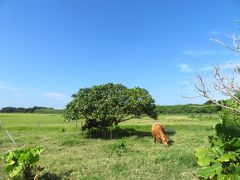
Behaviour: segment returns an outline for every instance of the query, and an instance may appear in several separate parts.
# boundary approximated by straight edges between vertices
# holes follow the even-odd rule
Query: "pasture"
[[[65,122],[61,114],[12,114],[0,113],[0,121],[1,125],[0,134],[0,155],[4,154],[7,150],[31,146],[44,145],[44,151],[41,155],[40,160],[40,165],[46,168],[41,174],[41,179],[133,179],[197,179],[194,174],[198,168],[194,155],[194,151],[196,147],[203,145],[207,142],[207,136],[211,134],[213,127],[219,120],[218,115],[160,115],[157,121],[163,124],[173,144],[168,148],[166,148],[161,144],[154,144],[150,132],[152,120],[147,118],[129,120],[120,124],[122,131],[114,136],[113,134],[113,139],[93,138],[84,138],[80,128],[81,123],[76,124],[75,122],[69,123]],[[3,163],[1,159],[0,166],[0,179],[7,179],[2,169]],[[8,130],[16,142],[14,146],[3,128]]]

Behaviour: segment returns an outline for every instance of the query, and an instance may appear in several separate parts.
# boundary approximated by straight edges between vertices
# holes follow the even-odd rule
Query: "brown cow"
[[[168,147],[168,143],[169,139],[165,132],[165,131],[162,125],[158,123],[154,123],[152,126],[152,128],[151,132],[154,139],[155,144],[156,142],[157,141],[164,144],[164,145]]]

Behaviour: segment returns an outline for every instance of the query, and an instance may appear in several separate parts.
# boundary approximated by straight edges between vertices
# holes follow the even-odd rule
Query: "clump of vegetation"
[[[32,148],[30,147],[26,149],[18,149],[13,151],[9,151],[3,156],[4,164],[5,162],[4,169],[5,171],[8,175],[10,179],[24,179],[28,180],[33,179],[38,179],[40,172],[44,169],[38,165],[37,164],[39,160],[39,157],[43,150],[43,146],[37,146],[39,147]]]
[[[102,85],[96,86],[89,88],[83,88],[79,90],[76,94],[73,94],[73,99],[66,107],[65,111],[64,116],[68,121],[82,119],[86,119],[82,128],[83,130],[90,129],[96,129],[104,132],[107,131],[107,128],[117,126],[121,122],[128,120],[132,118],[139,118],[142,116],[149,116],[152,118],[156,119],[157,115],[155,111],[155,106],[153,98],[149,94],[147,90],[138,87],[130,89],[120,84],[115,84],[110,83]]]
[[[195,154],[198,159],[198,164],[203,167],[203,168],[199,170],[197,174],[201,177],[207,179],[239,179],[240,177],[240,138],[238,138],[227,135],[224,133],[222,124],[217,124],[215,129],[215,133],[211,136],[209,136],[209,142],[208,146],[202,147],[197,148]]]
[[[127,147],[125,142],[121,141],[122,142],[119,142],[112,144],[109,146],[108,145],[107,152],[110,154],[114,154],[118,156],[122,156],[123,154],[127,152]]]
[[[63,141],[62,141],[60,145],[62,146],[66,146],[73,147],[79,145],[85,144],[85,141],[80,141],[76,139],[68,139]]]
[[[228,135],[235,137],[240,137],[240,113],[236,112],[232,112],[231,110],[225,109],[220,114],[222,121],[222,125],[224,132]],[[234,107],[234,108],[238,109],[240,108],[240,104],[238,104],[232,99],[228,99],[230,100],[225,101],[225,104],[230,107]]]
[[[66,128],[62,127],[64,128],[61,128],[60,132],[62,133],[66,132]]]

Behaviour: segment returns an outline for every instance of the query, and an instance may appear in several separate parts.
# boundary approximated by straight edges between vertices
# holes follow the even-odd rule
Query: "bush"
[[[240,138],[233,137],[224,133],[222,124],[217,124],[215,128],[215,133],[211,136],[209,136],[209,143],[208,145],[204,147],[200,147],[196,149],[195,155],[198,159],[198,164],[203,167],[197,173],[198,176],[205,179],[240,179]]]
[[[43,147],[39,146],[38,147],[32,148],[22,149],[18,149],[14,151],[8,151],[3,157],[4,162],[5,164],[4,169],[8,175],[10,179],[22,179],[29,180],[34,178],[34,179],[38,177],[40,172],[43,170],[37,163],[39,161],[39,157],[42,151],[43,151]]]

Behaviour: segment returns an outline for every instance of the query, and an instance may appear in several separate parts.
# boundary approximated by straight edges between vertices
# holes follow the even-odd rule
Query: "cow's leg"
[[[153,140],[154,138],[154,143],[156,143],[157,139],[154,135]]]
[[[157,139],[159,143],[162,143],[162,140],[159,136]]]

